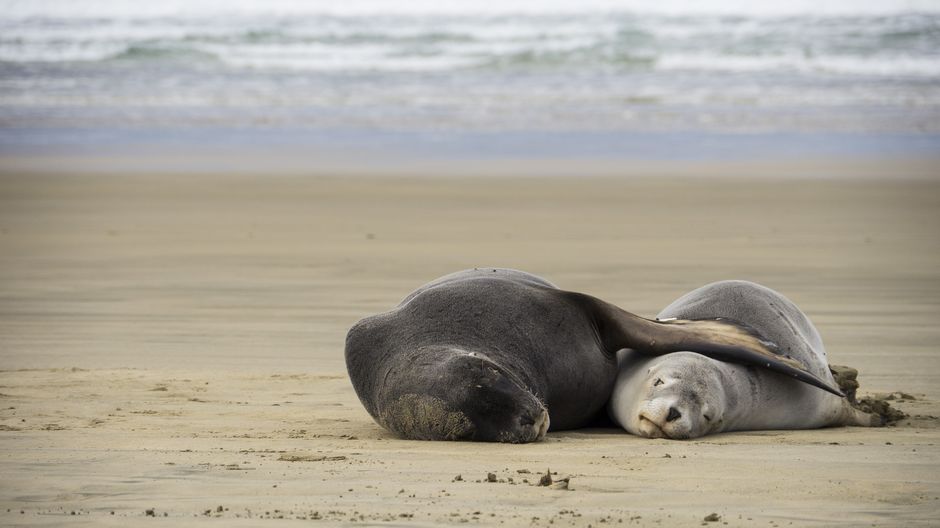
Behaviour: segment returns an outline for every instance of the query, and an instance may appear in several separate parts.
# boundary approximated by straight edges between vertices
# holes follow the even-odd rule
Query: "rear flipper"
[[[650,320],[637,316],[596,298],[575,292],[562,292],[573,302],[593,316],[593,321],[604,349],[611,354],[628,347],[638,353],[651,356],[659,356],[674,352],[685,351],[695,352],[717,360],[760,367],[786,375],[841,397],[845,395],[834,384],[818,377],[801,362],[783,353],[776,344],[765,339],[748,326],[726,319],[685,320],[681,319]]]
[[[853,403],[843,399],[842,403],[844,410],[844,425],[866,427],[881,427],[887,424],[887,420],[883,415],[873,412],[867,412],[860,407],[856,406],[857,402]]]

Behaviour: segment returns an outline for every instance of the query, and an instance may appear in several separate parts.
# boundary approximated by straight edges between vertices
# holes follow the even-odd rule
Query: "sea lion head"
[[[395,376],[394,392],[387,395],[378,413],[379,422],[387,428],[407,438],[443,440],[465,440],[519,443],[536,441],[543,438],[549,426],[548,410],[526,387],[519,377],[481,353],[453,349],[426,351],[431,354],[408,365],[408,372]]]
[[[723,419],[727,399],[721,372],[712,359],[693,352],[678,352],[665,355],[651,366],[642,381],[641,394],[635,416],[637,433],[648,438],[686,439],[699,437],[720,429]]]

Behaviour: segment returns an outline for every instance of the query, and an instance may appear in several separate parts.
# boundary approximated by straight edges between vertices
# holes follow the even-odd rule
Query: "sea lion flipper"
[[[843,393],[835,386],[821,379],[810,371],[800,362],[792,358],[782,355],[775,344],[765,339],[748,327],[725,319],[691,320],[678,319],[661,321],[650,320],[625,311],[613,305],[587,295],[569,292],[570,298],[574,301],[590,307],[601,339],[606,349],[613,352],[623,348],[629,348],[645,355],[657,356],[680,351],[691,351],[722,361],[758,366],[793,377],[801,381],[842,397]]]
[[[667,328],[663,339],[671,346],[679,345],[681,349],[700,353],[718,360],[762,367],[783,374],[793,377],[800,381],[812,385],[841,397],[845,396],[838,387],[829,383],[810,372],[802,362],[784,355],[779,352],[776,344],[763,338],[757,333],[745,326],[728,320],[686,320],[679,319],[671,321],[649,321]],[[674,342],[668,343],[668,337],[675,328],[682,328]],[[655,351],[644,352],[656,355],[667,353]]]

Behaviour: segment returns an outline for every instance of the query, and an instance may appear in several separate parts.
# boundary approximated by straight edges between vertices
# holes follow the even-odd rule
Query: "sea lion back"
[[[800,361],[806,365],[807,369],[824,379],[831,379],[825,349],[818,331],[805,314],[791,301],[781,294],[769,288],[752,282],[740,280],[727,280],[709,284],[684,295],[662,310],[656,317],[663,319],[670,318],[695,319],[724,318],[749,326],[763,337],[777,344],[782,353]]]

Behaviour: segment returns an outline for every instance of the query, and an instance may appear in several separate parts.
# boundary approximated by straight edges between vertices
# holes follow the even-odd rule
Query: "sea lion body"
[[[520,271],[488,268],[458,272],[425,285],[406,297],[395,310],[359,321],[349,332],[346,349],[348,370],[361,401],[377,423],[407,438],[432,439],[458,439],[523,442],[541,439],[550,424],[553,430],[575,428],[586,424],[606,404],[616,376],[615,354],[603,348],[590,314],[546,280]]]
[[[454,273],[420,287],[389,312],[365,318],[354,325],[347,335],[345,354],[349,377],[364,407],[378,424],[407,439],[525,442],[541,439],[547,431],[577,428],[589,423],[609,399],[617,374],[616,351],[625,348],[653,356],[688,349],[722,359],[765,365],[829,391],[839,392],[831,386],[745,328],[720,321],[686,321],[658,322],[639,317],[589,295],[561,290],[540,277],[516,270],[485,268]]]
[[[723,362],[692,352],[679,352],[652,358],[627,349],[618,353],[618,377],[609,406],[611,417],[630,433],[647,437],[690,438],[726,431],[769,429],[804,429],[843,425],[876,425],[878,419],[853,408],[846,399],[758,366]],[[743,323],[778,346],[781,352],[805,365],[805,369],[824,381],[835,384],[820,335],[805,314],[782,295],[768,288],[747,281],[722,281],[702,287],[683,296],[664,309],[657,317],[662,320],[673,318],[691,319],[720,318]]]

